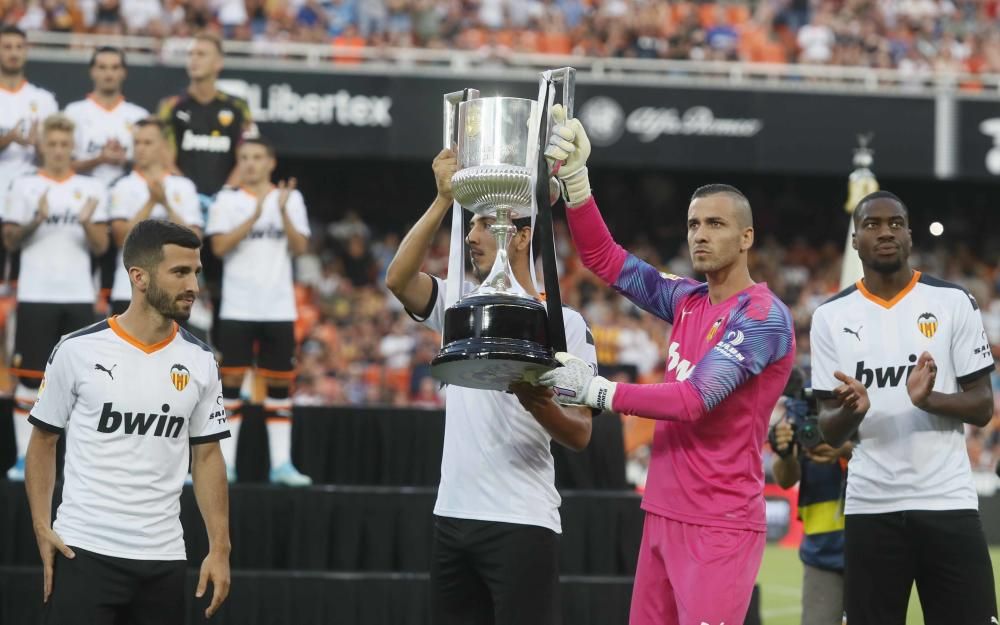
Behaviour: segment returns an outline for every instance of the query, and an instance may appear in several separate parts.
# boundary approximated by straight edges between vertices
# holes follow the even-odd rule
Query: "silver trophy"
[[[566,349],[554,259],[548,198],[549,178],[542,155],[549,130],[548,108],[556,84],[562,84],[562,100],[571,116],[575,71],[571,67],[544,72],[541,76],[539,101],[508,97],[478,97],[478,91],[470,90],[445,95],[445,146],[456,143],[459,168],[451,181],[456,204],[477,215],[494,219],[490,229],[497,242],[497,255],[487,278],[475,289],[462,295],[445,313],[442,350],[432,362],[432,375],[449,384],[489,390],[506,390],[512,382],[528,379],[558,365],[553,352]],[[533,217],[542,250],[552,261],[552,269],[546,272],[546,304],[529,297],[513,274],[508,255],[508,245],[516,230],[511,220]],[[453,246],[462,245],[461,259],[467,258],[464,239],[453,235]],[[449,266],[449,272],[461,271],[461,267]]]

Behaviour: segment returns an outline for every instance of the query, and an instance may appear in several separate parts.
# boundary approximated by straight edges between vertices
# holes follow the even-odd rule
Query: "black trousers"
[[[560,597],[558,573],[558,534],[543,527],[507,523],[435,517],[431,570],[431,625],[557,625],[561,622]]]
[[[845,608],[850,625],[905,625],[910,591],[915,581],[926,625],[991,625],[997,613],[992,566],[979,514],[977,510],[950,510],[946,511],[911,511],[877,514],[852,514],[846,516],[845,537]]]
[[[69,559],[57,552],[54,568],[53,591],[43,611],[42,625],[183,625],[185,618],[184,586],[187,561],[152,561],[125,559],[102,555],[71,547],[76,557]]]

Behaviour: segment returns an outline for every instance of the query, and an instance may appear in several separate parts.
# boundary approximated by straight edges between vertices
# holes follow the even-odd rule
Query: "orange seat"
[[[750,19],[751,15],[748,5],[743,3],[727,5],[726,10],[727,19],[731,25],[739,25],[747,23]]]

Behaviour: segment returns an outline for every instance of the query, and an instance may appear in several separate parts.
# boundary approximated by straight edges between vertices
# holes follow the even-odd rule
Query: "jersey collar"
[[[165,347],[171,343],[177,335],[178,329],[178,324],[174,322],[170,336],[162,341],[154,344],[145,344],[129,334],[121,327],[117,320],[117,315],[108,319],[109,326],[118,337],[147,354],[153,353]]]
[[[914,270],[913,274],[909,283],[890,300],[883,299],[871,293],[864,284],[863,279],[859,279],[856,283],[858,290],[865,298],[886,309],[890,309],[907,295],[915,286],[919,280],[921,275],[920,271]]]
[[[120,94],[114,104],[110,107],[106,106],[99,101],[93,93],[87,95],[87,99],[91,101],[94,105],[107,112],[112,112],[118,108],[125,100],[124,96]]]

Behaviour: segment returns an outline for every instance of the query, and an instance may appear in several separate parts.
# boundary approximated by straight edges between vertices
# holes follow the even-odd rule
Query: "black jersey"
[[[183,174],[192,180],[200,194],[213,195],[224,186],[236,162],[236,148],[245,131],[252,126],[248,104],[243,100],[218,91],[209,104],[202,104],[186,92],[163,101],[158,115],[168,126],[168,131],[176,152],[177,165]]]

